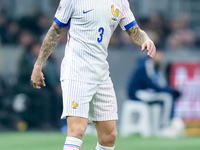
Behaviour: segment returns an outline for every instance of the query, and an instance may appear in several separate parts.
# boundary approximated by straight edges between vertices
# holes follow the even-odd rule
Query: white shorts
[[[64,119],[68,116],[72,116],[83,117],[88,119],[88,121],[99,121],[118,120],[117,103],[112,81],[110,79],[107,83],[103,84],[94,84],[71,80],[62,80],[61,83],[63,95],[63,112],[61,118]]]

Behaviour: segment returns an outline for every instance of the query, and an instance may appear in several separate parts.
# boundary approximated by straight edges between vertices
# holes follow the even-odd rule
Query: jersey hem
[[[137,21],[135,20],[133,21],[125,26],[124,26],[126,30],[127,30],[136,24],[137,24]]]
[[[68,26],[67,25],[67,24],[61,22],[55,17],[54,16],[54,20],[59,26],[64,27]]]

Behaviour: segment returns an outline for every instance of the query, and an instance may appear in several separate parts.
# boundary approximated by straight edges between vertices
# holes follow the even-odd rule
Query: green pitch
[[[18,133],[8,132],[10,133],[0,133],[0,150],[62,150],[63,144],[65,140],[65,135],[64,135],[60,133],[56,133],[36,132],[37,133],[32,132]],[[115,150],[200,150],[200,137],[188,137],[176,139],[152,138],[147,138],[145,139],[138,136],[134,136],[127,138],[123,138],[119,136],[118,137]],[[90,136],[86,135],[84,138],[84,142],[81,150],[94,150],[97,140],[96,136]]]

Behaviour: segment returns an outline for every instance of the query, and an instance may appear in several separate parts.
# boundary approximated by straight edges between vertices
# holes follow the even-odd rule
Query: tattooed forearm
[[[50,55],[54,50],[59,41],[61,36],[61,32],[63,28],[63,27],[60,26],[54,22],[50,29],[49,30],[45,38],[41,47],[39,55],[37,60],[35,64],[38,65],[43,65],[44,63]]]
[[[141,30],[137,24],[135,25],[129,29],[128,28],[127,32],[135,44],[139,45],[140,47],[145,41],[150,40],[150,39],[146,33],[142,30]]]

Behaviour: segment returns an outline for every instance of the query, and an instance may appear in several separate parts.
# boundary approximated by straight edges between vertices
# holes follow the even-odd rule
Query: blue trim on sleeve
[[[136,24],[137,24],[137,21],[135,20],[133,21],[125,26],[124,26],[126,30],[130,28]]]
[[[55,17],[54,16],[54,20],[59,26],[64,27],[68,26],[67,25],[67,24],[61,22]]]
[[[71,18],[70,18],[67,24],[68,30],[70,30],[71,24]]]

